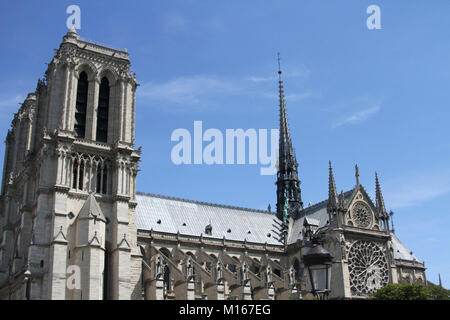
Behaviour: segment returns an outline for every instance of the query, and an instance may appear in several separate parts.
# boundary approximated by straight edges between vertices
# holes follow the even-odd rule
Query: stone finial
[[[77,40],[81,39],[80,38],[76,30],[75,25],[76,24],[72,24],[71,28],[69,30],[66,34],[63,39],[63,42],[73,42],[74,39]]]
[[[69,31],[67,32],[69,33],[73,33],[77,34],[75,26],[75,24],[72,24],[72,25]]]

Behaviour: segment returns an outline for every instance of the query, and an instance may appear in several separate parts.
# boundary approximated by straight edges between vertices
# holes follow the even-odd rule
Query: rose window
[[[388,284],[389,278],[388,266],[386,256],[383,249],[375,243],[370,241],[363,241],[361,240],[356,242],[350,247],[348,256],[351,290],[353,295],[362,296],[368,295],[373,293],[378,289]]]
[[[370,208],[363,202],[360,201],[355,203],[352,209],[352,217],[358,227],[366,228],[370,226],[372,222],[372,216]]]

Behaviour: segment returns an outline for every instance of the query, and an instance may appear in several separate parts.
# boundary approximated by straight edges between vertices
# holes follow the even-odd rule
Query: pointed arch
[[[86,73],[88,77],[88,81],[91,82],[95,80],[98,73],[98,71],[95,65],[90,61],[83,61],[76,67],[75,71],[75,75],[78,79],[82,72],[84,72]]]
[[[160,248],[159,250],[162,254],[168,258],[172,259],[170,258],[172,258],[172,254],[171,254],[170,250],[165,247]]]
[[[78,78],[77,93],[76,100],[75,113],[75,117],[74,130],[77,137],[81,138],[85,138],[86,124],[87,106],[88,98],[89,82],[87,73],[85,71],[81,71]]]
[[[110,84],[110,86],[114,86],[119,78],[117,72],[113,69],[107,66],[108,67],[106,67],[99,71],[98,75],[99,75],[98,79],[107,78]]]

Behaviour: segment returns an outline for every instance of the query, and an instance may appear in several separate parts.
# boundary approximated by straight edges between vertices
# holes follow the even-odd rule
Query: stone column
[[[74,73],[75,64],[69,62],[67,65],[66,76],[68,79],[66,77],[67,88],[65,94],[65,102],[63,108],[63,118],[62,129],[67,130],[71,130],[70,127],[70,120],[72,108],[73,100],[73,91],[77,91],[74,88],[74,84],[75,80]]]
[[[111,221],[112,241],[110,242],[116,245],[111,254],[111,263],[112,261],[111,270],[112,298],[117,300],[130,299],[131,295],[130,275],[131,261],[131,246],[128,229],[129,219],[129,207],[128,202],[121,199],[117,199],[113,205],[113,209],[112,216],[114,220]]]
[[[71,62],[66,62],[65,64],[64,81],[63,101],[61,110],[60,119],[59,128],[64,129],[66,129],[67,125],[67,116],[70,98],[69,100],[70,92],[71,76],[70,63]]]
[[[145,281],[145,300],[164,300],[164,282],[162,278],[157,278],[159,279],[155,279],[151,280],[149,279]]]
[[[67,219],[66,215],[67,205],[67,194],[63,191],[55,191],[53,195],[54,199],[54,208],[52,228],[52,237],[50,249],[49,269],[49,273],[52,274],[51,283],[51,293],[49,298],[53,300],[65,299],[66,287],[66,279],[67,245],[68,243],[66,238],[67,232]]]
[[[185,299],[190,300],[195,300],[195,283],[193,278],[191,278],[187,283],[186,288],[187,292],[186,296],[188,297]]]
[[[88,96],[87,108],[86,115],[86,125],[85,138],[92,140],[95,140],[96,132],[97,106],[98,107],[99,84],[99,80],[96,76],[91,80],[89,81]]]

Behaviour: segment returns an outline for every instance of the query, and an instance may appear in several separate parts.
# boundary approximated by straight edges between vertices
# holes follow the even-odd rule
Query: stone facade
[[[363,298],[384,284],[402,282],[425,282],[425,268],[400,241],[389,227],[389,216],[386,212],[379,182],[376,177],[376,200],[375,205],[360,184],[356,171],[356,187],[338,196],[330,163],[329,198],[308,208],[303,207],[295,157],[289,132],[280,70],[280,167],[277,178],[277,213],[226,206],[140,193],[135,189],[140,153],[134,146],[135,95],[138,84],[131,70],[127,51],[113,49],[85,41],[72,29],[66,35],[35,92],[29,94],[12,121],[12,128],[7,134],[0,206],[0,298],[5,299],[265,299],[295,299],[308,296],[310,286],[301,257],[310,245],[305,234],[307,225],[312,226],[323,241],[323,246],[333,254],[331,299]]]
[[[135,197],[135,181],[140,152],[134,149],[134,120],[136,81],[134,75],[129,71],[130,63],[126,52],[111,49],[82,41],[74,29],[67,33],[49,66],[44,79],[38,81],[36,92],[29,95],[14,118],[11,129],[7,136],[1,200],[1,219],[0,280],[2,288],[2,296],[12,298],[28,297],[32,299],[103,299],[104,262],[108,260],[108,297],[114,299],[129,299],[139,284],[141,257],[137,244],[133,217],[136,204]],[[108,79],[110,95],[109,99],[108,136],[106,142],[97,141],[96,132],[99,87],[103,78]],[[77,125],[76,113],[79,101],[77,94],[78,78],[83,71],[87,75],[88,85],[84,137],[77,136],[73,128]],[[81,289],[71,293],[66,287],[67,267],[76,264],[87,277],[81,277]]]

